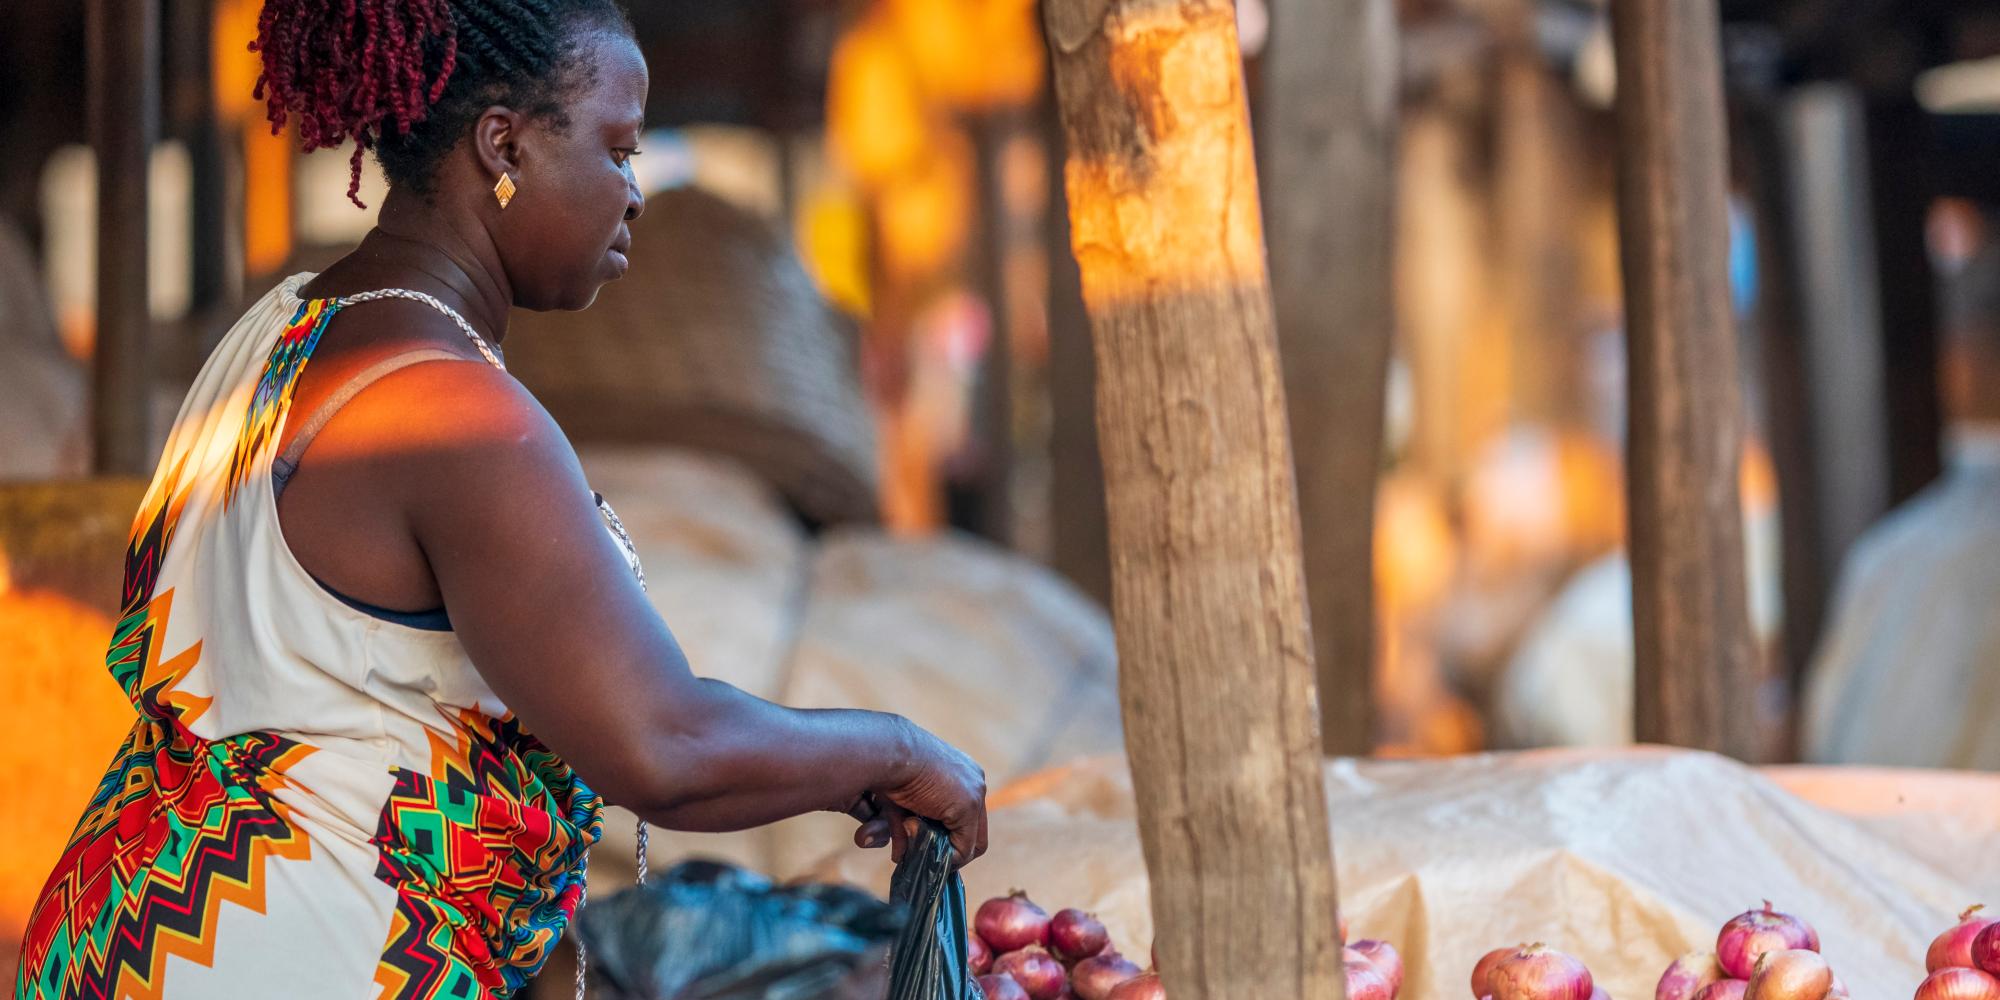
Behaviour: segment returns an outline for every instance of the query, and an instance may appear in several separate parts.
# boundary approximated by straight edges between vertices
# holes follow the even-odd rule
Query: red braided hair
[[[590,74],[570,56],[580,32],[593,27],[631,34],[631,26],[617,0],[265,0],[253,51],[261,52],[263,65],[254,96],[267,102],[274,135],[295,119],[304,151],[336,147],[351,138],[355,143],[348,196],[357,206],[363,152],[373,149],[391,184],[425,191],[437,166],[485,107],[500,103],[563,125],[562,101],[567,86]]]
[[[280,134],[289,117],[295,118],[304,151],[336,147],[351,138],[355,142],[348,195],[357,207],[363,154],[378,143],[390,126],[402,135],[423,120],[444,91],[457,61],[457,28],[448,0],[266,0],[260,15],[258,36],[249,49],[261,53],[263,66],[253,97],[266,101],[273,135]]]

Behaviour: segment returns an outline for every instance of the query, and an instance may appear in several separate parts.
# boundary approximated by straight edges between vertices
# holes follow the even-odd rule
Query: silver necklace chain
[[[409,289],[387,288],[341,297],[334,300],[337,305],[343,308],[358,303],[396,298],[415,301],[431,306],[452,320],[472,343],[486,361],[498,369],[505,370],[505,365],[498,353],[458,312],[435,297],[428,294]]]

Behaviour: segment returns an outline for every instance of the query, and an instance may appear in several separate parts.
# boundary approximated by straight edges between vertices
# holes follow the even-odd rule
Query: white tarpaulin
[[[1553,751],[1421,761],[1334,761],[1326,769],[1343,907],[1355,937],[1387,938],[1406,956],[1405,1000],[1463,1000],[1476,958],[1494,947],[1539,940],[1581,958],[1613,998],[1646,999],[1673,956],[1712,944],[1722,922],[1766,898],[1815,925],[1830,963],[1858,997],[1892,1000],[1910,995],[1923,977],[1923,953],[1930,939],[1971,902],[2000,899],[2000,778],[1970,774],[1796,769],[1757,770],[1708,754],[1644,748],[1614,751]],[[1123,759],[1099,758],[1025,779],[997,795],[988,856],[965,870],[969,898],[975,903],[1018,886],[1049,910],[1073,905],[1099,913],[1120,947],[1143,962],[1152,937],[1146,882]],[[818,874],[880,890],[889,881],[887,859],[849,850],[829,859]]]

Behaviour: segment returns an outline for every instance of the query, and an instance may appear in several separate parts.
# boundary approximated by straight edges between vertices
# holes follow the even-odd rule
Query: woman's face
[[[629,164],[642,130],[649,74],[636,42],[615,31],[597,30],[580,40],[574,56],[584,68],[564,107],[568,125],[531,119],[518,147],[517,194],[500,215],[496,235],[517,306],[535,310],[582,309],[591,304],[601,286],[624,275],[632,238],[627,223],[643,212],[644,199]]]

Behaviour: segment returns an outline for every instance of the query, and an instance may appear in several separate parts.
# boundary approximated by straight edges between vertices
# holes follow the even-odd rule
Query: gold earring
[[[517,191],[517,187],[509,175],[503,172],[494,186],[493,191],[500,208],[504,210],[509,204]]]

